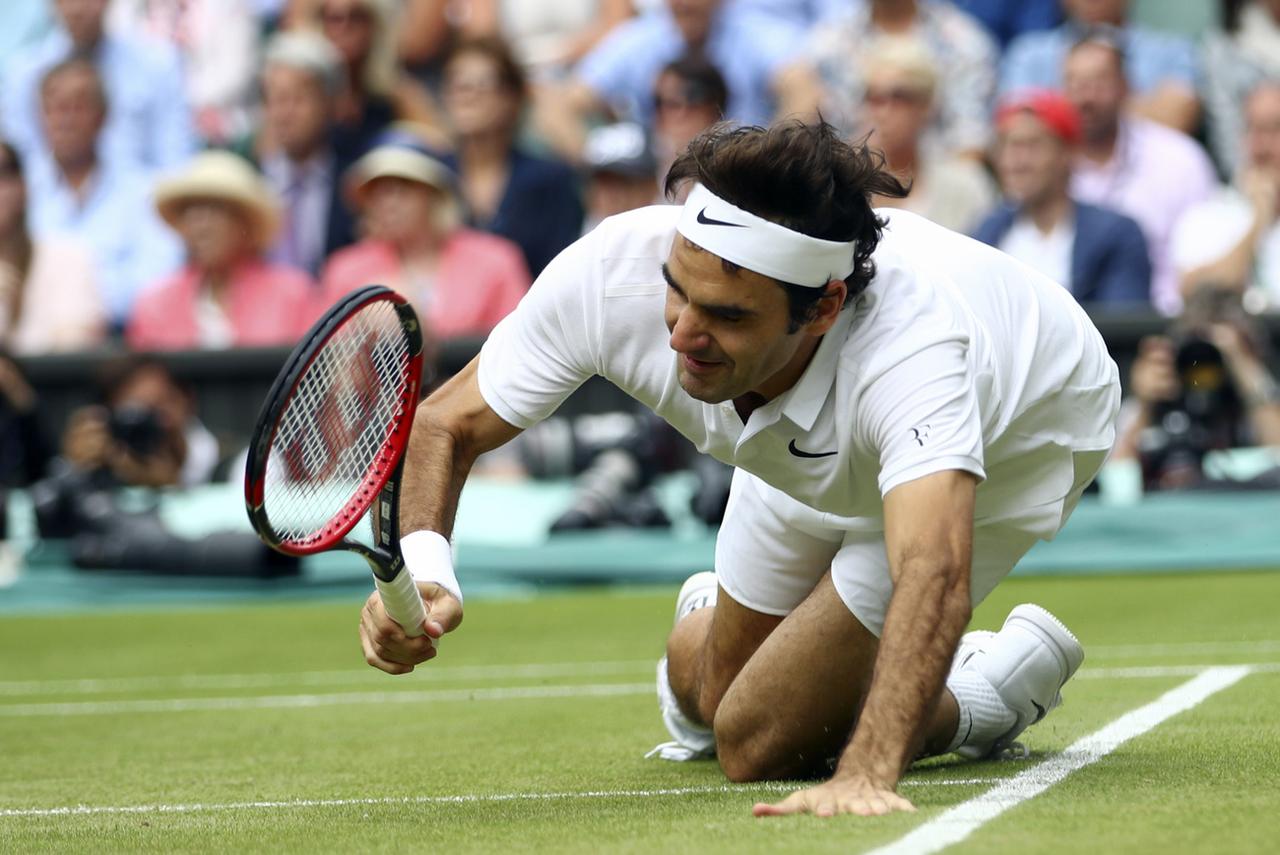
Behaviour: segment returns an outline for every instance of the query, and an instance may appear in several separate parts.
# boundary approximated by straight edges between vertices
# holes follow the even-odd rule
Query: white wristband
[[[437,584],[456,597],[461,605],[463,597],[453,564],[453,553],[449,542],[441,533],[420,529],[401,538],[400,547],[406,566],[416,583],[424,582]]]

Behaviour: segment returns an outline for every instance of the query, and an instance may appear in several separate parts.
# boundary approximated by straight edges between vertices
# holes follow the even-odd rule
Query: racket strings
[[[318,538],[332,524],[341,524],[343,511],[361,494],[369,491],[387,462],[386,440],[407,413],[406,392],[411,382],[409,345],[394,307],[383,300],[370,304],[346,321],[306,368],[282,414],[268,455],[264,488],[264,507],[272,528],[282,541],[301,545]]]

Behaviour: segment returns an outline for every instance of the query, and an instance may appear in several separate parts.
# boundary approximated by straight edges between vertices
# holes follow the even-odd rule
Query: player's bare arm
[[[401,491],[401,536],[421,531],[436,532],[448,539],[452,531],[459,498],[472,466],[479,455],[511,440],[520,432],[492,411],[482,397],[477,380],[478,356],[419,406],[409,446]],[[436,640],[462,623],[462,603],[446,587],[435,582],[419,581],[417,586],[427,608],[427,636],[407,638],[398,625],[388,617],[376,592],[369,597],[361,613],[360,638],[367,663],[390,674],[404,674],[437,654]]]
[[[937,715],[945,674],[971,612],[969,585],[976,477],[964,471],[945,471],[904,484],[891,491],[885,499],[886,545],[894,586],[869,693],[851,740],[840,759],[834,776],[824,784],[797,792],[776,806],[757,805],[757,816],[807,812],[822,815],[845,813],[874,815],[915,808],[895,791],[902,773],[929,736],[946,741],[956,726],[954,703]],[[947,732],[941,737],[928,731]]]

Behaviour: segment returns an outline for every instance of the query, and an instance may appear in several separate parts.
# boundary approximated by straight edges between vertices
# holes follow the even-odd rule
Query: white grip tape
[[[421,529],[404,536],[400,542],[401,554],[408,569],[416,582],[436,583],[453,595],[462,605],[463,595],[453,566],[453,553],[449,541],[440,533]]]
[[[402,569],[390,583],[375,577],[375,583],[388,615],[400,625],[408,637],[415,637],[423,635],[423,624],[426,618],[426,614],[423,602],[412,576],[406,569]]]

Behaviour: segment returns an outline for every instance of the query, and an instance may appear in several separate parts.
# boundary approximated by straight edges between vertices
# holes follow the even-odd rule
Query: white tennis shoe
[[[1081,665],[1085,652],[1076,637],[1052,613],[1032,603],[1014,607],[999,632],[977,631],[968,633],[962,638],[947,682],[961,707],[961,720],[955,751],[971,759],[1000,755],[1009,749],[1021,750],[1014,739],[1062,703],[1061,689]]]

